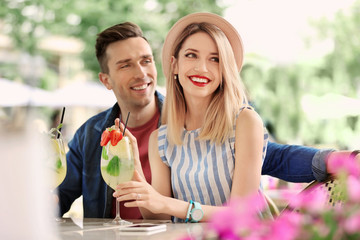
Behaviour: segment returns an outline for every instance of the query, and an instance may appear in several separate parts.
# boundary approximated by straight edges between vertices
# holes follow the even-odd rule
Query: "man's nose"
[[[135,77],[138,78],[144,78],[146,75],[146,70],[142,67],[144,66],[138,65],[135,67]]]

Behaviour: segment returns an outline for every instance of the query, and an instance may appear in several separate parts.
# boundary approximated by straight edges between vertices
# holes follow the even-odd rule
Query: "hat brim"
[[[239,73],[242,67],[243,59],[243,47],[242,40],[239,34],[235,28],[227,21],[222,17],[212,13],[208,13],[202,12],[200,13],[193,13],[186,16],[177,21],[170,30],[167,35],[164,42],[162,50],[162,69],[165,77],[168,77],[171,61],[172,56],[171,51],[173,44],[180,34],[189,24],[194,23],[206,22],[215,25],[223,31],[230,43],[233,50],[234,55]]]

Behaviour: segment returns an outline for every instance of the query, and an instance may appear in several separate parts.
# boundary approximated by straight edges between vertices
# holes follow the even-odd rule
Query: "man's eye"
[[[148,59],[147,59],[143,61],[145,62],[143,63],[147,64],[152,63],[152,60]]]
[[[127,65],[121,65],[120,68],[121,69],[129,67],[129,64],[125,64]]]

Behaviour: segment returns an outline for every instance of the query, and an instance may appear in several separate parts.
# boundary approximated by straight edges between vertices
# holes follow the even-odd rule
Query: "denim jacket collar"
[[[113,106],[111,110],[112,111],[107,112],[107,113],[104,118],[103,121],[98,121],[94,126],[95,130],[99,132],[102,132],[106,127],[107,126],[112,126],[114,123],[115,118],[117,118],[118,117],[120,113],[120,109],[118,103],[116,102]],[[162,112],[163,101],[164,103],[164,97],[160,92],[156,91],[155,92],[156,102],[160,111],[160,116]],[[160,122],[159,120],[158,127],[160,126]],[[160,118],[161,120],[161,115]]]

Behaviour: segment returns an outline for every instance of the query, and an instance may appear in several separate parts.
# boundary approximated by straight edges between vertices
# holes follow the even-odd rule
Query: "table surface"
[[[130,239],[128,240],[141,239],[164,239],[168,240],[175,239],[183,239],[181,238],[192,236],[192,237],[199,236],[205,231],[206,223],[172,223],[171,221],[149,220],[134,220],[133,223],[162,223],[167,225],[166,231],[165,231],[149,235],[145,235],[141,233],[136,233],[132,236],[124,235],[119,231],[120,226],[106,225],[103,224],[111,221],[111,219],[86,218],[79,220],[73,220],[67,217],[63,223],[57,223],[57,228],[59,239],[64,240],[90,239],[115,240],[123,240]],[[76,223],[80,220],[80,224]],[[82,221],[82,227],[80,226]]]

